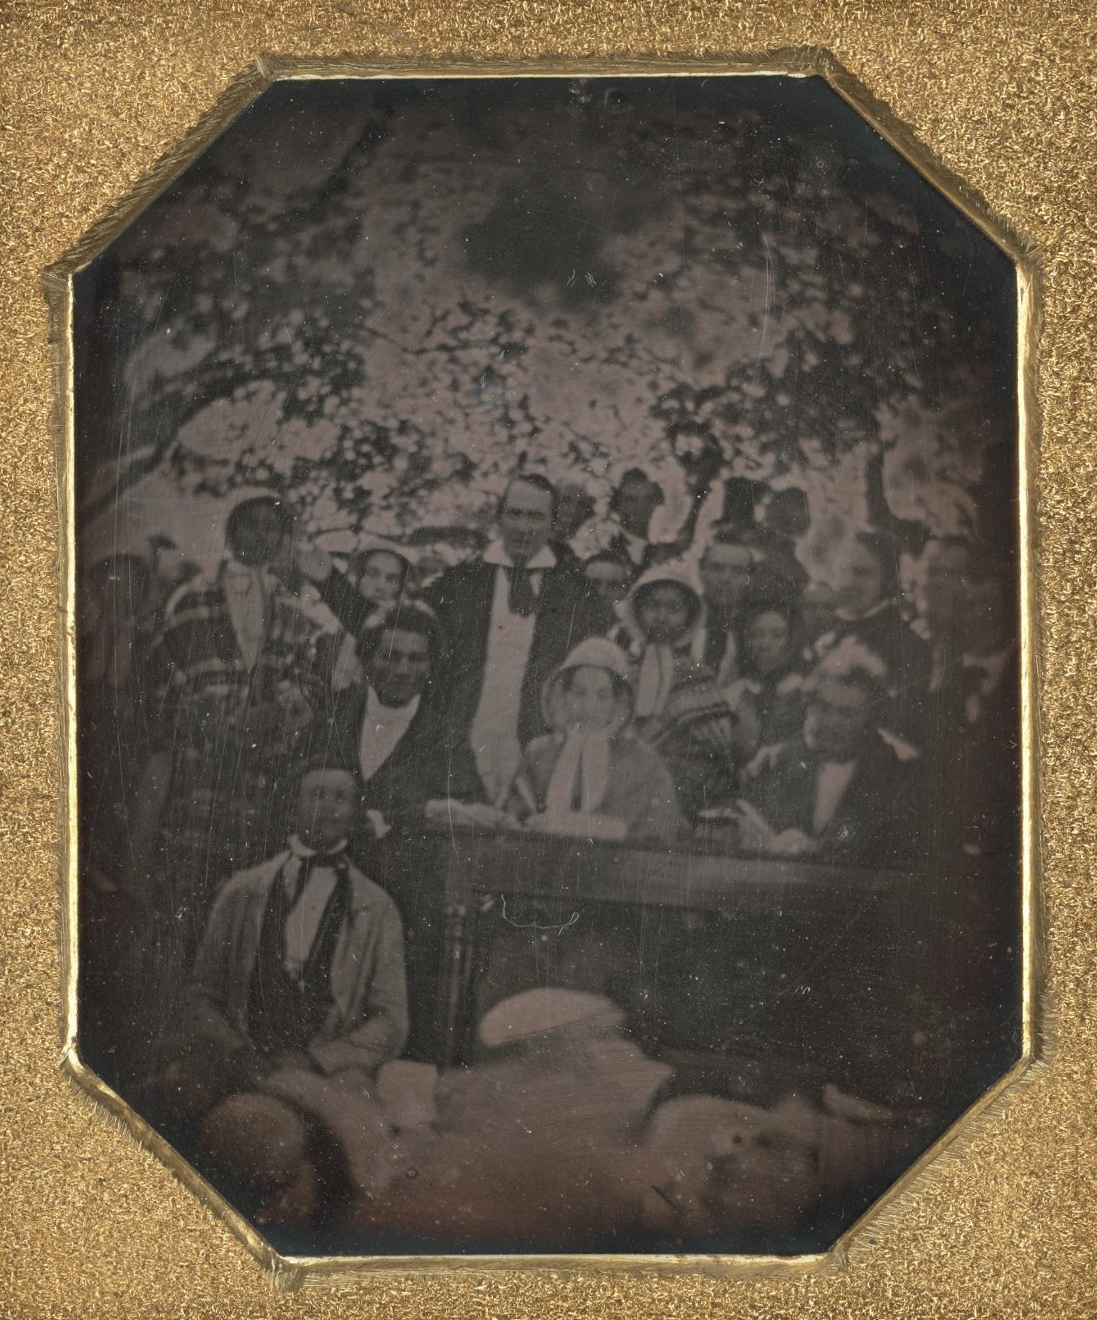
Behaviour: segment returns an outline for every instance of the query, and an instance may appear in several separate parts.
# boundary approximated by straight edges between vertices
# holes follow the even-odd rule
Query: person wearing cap
[[[594,837],[670,842],[676,838],[681,820],[670,774],[660,757],[632,731],[633,698],[628,661],[621,649],[606,639],[590,638],[579,644],[556,671],[546,689],[545,701],[554,732],[535,739],[528,747],[508,795],[507,812],[527,828]]]
[[[614,637],[627,651],[636,671],[636,729],[668,765],[682,812],[692,821],[703,810],[728,804],[734,796],[739,770],[757,750],[758,720],[751,702],[730,703],[732,689],[723,689],[699,655],[703,644],[704,605],[699,587],[685,567],[670,565],[648,570],[633,587],[626,606],[624,623],[614,631]]]
[[[200,945],[178,1023],[163,1050],[170,1063],[149,1085],[153,1104],[203,1162],[234,1178],[260,1207],[275,1200],[292,1202],[294,1213],[305,1215],[316,1209],[317,1171],[312,1164],[308,1125],[301,1114],[269,1092],[267,1079],[288,1072],[314,1073],[336,1087],[363,1092],[382,1063],[401,1054],[408,1029],[403,933],[395,902],[356,867],[347,854],[348,841],[361,806],[361,782],[352,771],[317,760],[305,764],[299,778],[295,827],[286,847],[262,863],[234,874],[219,893]],[[247,1132],[253,1123],[273,1126],[268,1162],[237,1159],[237,1153],[252,1151]]]

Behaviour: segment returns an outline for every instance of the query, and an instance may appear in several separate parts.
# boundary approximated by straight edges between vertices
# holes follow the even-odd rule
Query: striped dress
[[[158,647],[167,681],[162,691],[156,742],[172,757],[171,789],[162,823],[162,874],[166,889],[166,909],[185,930],[183,941],[188,955],[194,948],[217,887],[233,872],[269,856],[283,843],[287,833],[292,775],[307,726],[323,695],[315,660],[320,625],[283,586],[268,582],[264,613],[265,629],[252,664],[247,663],[229,608],[223,567],[214,575],[187,585],[169,602]]]

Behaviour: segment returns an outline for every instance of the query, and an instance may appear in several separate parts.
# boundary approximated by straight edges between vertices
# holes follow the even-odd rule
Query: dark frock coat
[[[830,822],[818,834],[812,826],[821,758],[807,747],[801,736],[783,747],[743,794],[777,833],[796,828],[817,841],[822,859],[867,867],[891,867],[908,865],[917,858],[921,828],[917,809],[921,776],[917,762],[904,762],[883,738],[873,732],[866,742],[850,782]]]
[[[446,572],[424,597],[436,612],[449,636],[452,658],[449,673],[443,681],[443,703],[450,737],[467,736],[476,714],[482,690],[497,571],[507,571],[475,559],[456,566]],[[518,737],[522,747],[548,730],[540,710],[542,688],[573,648],[586,637],[604,635],[613,620],[610,609],[582,576],[565,564],[539,570],[541,581],[536,607],[533,636],[523,682],[518,715]]]

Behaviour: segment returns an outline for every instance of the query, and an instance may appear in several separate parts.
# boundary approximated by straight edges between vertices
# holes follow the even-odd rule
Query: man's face
[[[750,579],[752,560],[751,551],[744,546],[718,544],[707,547],[700,563],[699,569],[706,602],[725,612],[734,612],[739,606]]]
[[[640,627],[648,641],[657,644],[673,645],[685,636],[690,624],[690,603],[686,590],[675,583],[657,583],[644,590],[637,604],[636,611]]]
[[[648,535],[651,519],[661,500],[661,492],[655,482],[636,480],[626,481],[618,490],[615,502],[616,515],[623,529],[632,535],[643,537]]]
[[[505,551],[514,562],[522,563],[534,557],[546,544],[552,527],[552,499],[548,491],[519,479],[511,483],[505,494],[498,518],[498,530]]]
[[[307,847],[323,851],[348,838],[353,829],[360,798],[357,782],[353,774],[342,770],[322,769],[307,772],[302,778],[299,795],[296,832],[300,841]]]
[[[367,675],[372,688],[383,705],[393,707],[405,705],[423,692],[430,673],[430,642],[424,634],[396,628],[385,630],[367,667]]]
[[[237,560],[246,566],[257,567],[265,565],[274,568],[283,566],[288,562],[291,538],[287,532],[284,521],[276,509],[260,504],[250,510],[234,529],[234,539],[230,549]]]
[[[779,534],[794,540],[804,534],[810,527],[810,519],[804,506],[803,500],[796,495],[785,492],[775,492],[766,508],[765,525]]]
[[[837,759],[851,759],[860,751],[870,725],[871,705],[869,694],[857,685],[832,678],[824,678],[820,682],[809,705],[805,719],[804,735],[808,745],[825,756]]]

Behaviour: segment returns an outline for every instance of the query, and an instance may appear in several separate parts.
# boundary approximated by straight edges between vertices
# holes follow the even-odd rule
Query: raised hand
[[[305,542],[295,542],[292,551],[292,565],[306,579],[315,584],[322,584],[330,574],[334,565],[331,555],[321,548]]]

